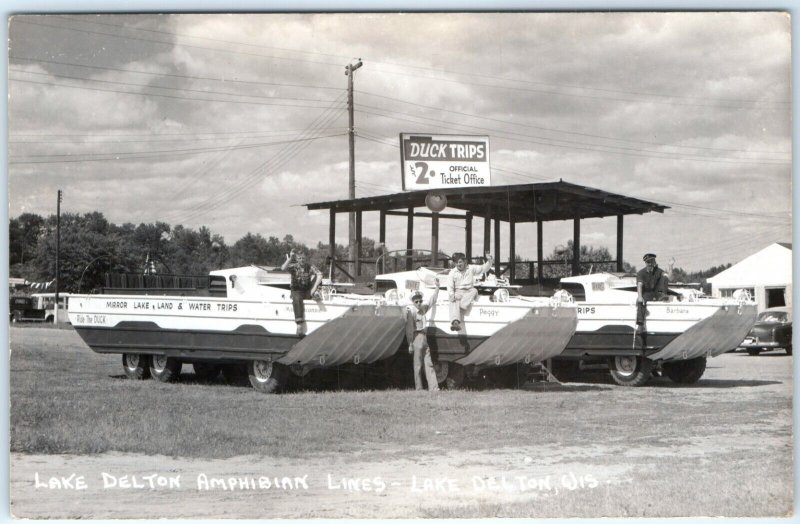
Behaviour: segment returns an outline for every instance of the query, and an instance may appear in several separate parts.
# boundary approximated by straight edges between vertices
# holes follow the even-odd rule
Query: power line
[[[136,160],[157,157],[165,154],[174,155],[180,155],[256,148],[298,142],[343,136],[344,133],[301,139],[222,147],[160,150],[141,152],[82,153],[76,155],[94,157],[98,156],[109,157],[113,158],[92,158],[74,159],[75,154],[58,154],[24,155],[24,158],[53,158],[53,160],[31,161],[18,160],[12,156],[8,163],[13,165],[34,164],[65,163],[109,161],[117,161]]]
[[[220,193],[210,196],[193,210],[184,214],[184,221],[217,208],[233,199],[237,195],[246,189],[267,169],[276,169],[282,166],[306,147],[308,146],[308,141],[300,145],[294,144],[287,145],[272,158],[260,164],[241,180]],[[342,103],[345,95],[341,94],[338,98],[313,121],[301,135],[309,135],[316,132],[316,128],[327,126],[342,113]]]
[[[544,131],[609,140],[649,145],[654,146],[704,150],[746,153],[792,154],[786,151],[765,151],[753,150],[745,151],[738,149],[717,148],[698,146],[689,146],[657,143],[646,141],[619,138],[557,129],[514,122],[507,120],[493,118],[460,111],[450,110],[441,107],[429,106],[365,91],[356,91],[362,94],[398,102],[422,108],[460,115],[484,120]]]
[[[219,95],[274,100],[283,100],[313,102],[321,102],[328,103],[332,100],[285,97],[270,97],[259,95],[249,95],[220,91],[214,91],[177,87],[159,86],[155,85],[96,79],[49,73],[40,73],[10,68],[9,71],[19,73],[34,75],[67,79],[106,84],[117,85],[132,87],[141,87],[151,89],[160,89],[174,91],[181,91],[205,94],[215,94]]]
[[[157,73],[145,71],[120,68],[116,68],[105,66],[97,66],[31,58],[11,56],[8,58],[16,60],[67,66],[93,69],[95,70],[125,72],[139,74],[161,77],[165,77],[194,80],[200,80],[220,82],[237,84],[286,87],[299,88],[320,89],[340,91],[344,91],[344,88],[328,86],[323,86],[303,84],[290,84],[270,82],[232,79],[186,75],[182,75],[167,73]]]
[[[752,213],[740,210],[733,210],[723,209],[687,204],[683,204],[669,201],[659,200],[655,200],[657,203],[674,206],[678,206],[721,213],[731,216],[738,216],[743,215],[762,219],[777,220],[791,220],[791,217],[784,217],[766,214]],[[541,177],[515,170],[506,167],[502,167],[492,162],[491,165],[492,170],[503,172],[516,176],[521,179],[548,180],[548,177]],[[399,149],[399,145],[380,139],[380,136],[375,133],[362,129],[359,136],[368,140]],[[701,214],[695,214],[692,216],[699,216],[711,218],[728,218],[728,216]],[[675,210],[674,212],[689,215],[693,214]],[[369,136],[362,136],[365,134]]]
[[[786,107],[760,107],[756,106],[752,107],[724,105],[695,104],[658,100],[635,99],[566,93],[521,87],[516,87],[493,84],[487,84],[475,82],[469,82],[425,75],[417,75],[400,72],[388,71],[377,68],[373,68],[370,70],[380,73],[402,76],[406,78],[410,76],[415,77],[435,80],[442,82],[504,90],[535,93],[541,95],[547,95],[598,100],[605,100],[619,102],[649,103],[661,105],[691,107],[700,107],[718,109],[751,110],[757,110],[786,111]]]
[[[225,135],[231,137],[228,139],[239,138],[254,138],[278,134],[290,134],[302,131],[302,129],[294,129],[290,130],[260,131],[215,132],[190,132],[158,133],[115,133],[111,134],[105,133],[20,133],[12,133],[8,136],[19,137],[99,137],[112,139],[116,137],[153,137],[158,140],[165,140],[160,137],[171,136],[186,136]],[[328,130],[341,129],[348,129],[345,127],[332,127]],[[237,135],[255,135],[251,137],[241,137]],[[31,142],[19,141],[15,143],[37,143]]]
[[[279,56],[228,50],[217,48],[186,44],[181,44],[174,42],[169,42],[103,32],[75,28],[34,22],[17,17],[14,22],[37,26],[47,27],[69,31],[106,36],[120,39],[145,42],[145,43],[166,45],[174,47],[183,47],[195,49],[208,50],[217,52],[262,58],[267,58],[291,61],[295,62],[300,61],[313,64],[341,67],[342,64],[310,60],[300,59],[293,57],[283,57]]]
[[[510,78],[472,72],[470,73],[436,68],[375,60],[367,58],[369,62],[376,65],[386,65],[403,68],[424,70],[433,72],[481,78],[533,85],[538,85],[561,88],[589,90],[609,93],[691,100],[704,100],[746,103],[767,103],[789,105],[790,101],[766,101],[751,99],[733,99],[714,97],[697,97],[681,95],[631,91],[583,86],[571,84],[560,84]],[[167,35],[176,36],[265,49],[272,49],[287,52],[316,55],[349,60],[353,57],[328,53],[313,52],[302,50],[246,43],[185,34],[139,28],[131,28],[126,25],[105,23],[94,20],[83,20],[67,17],[58,17],[63,19],[83,23],[108,26]],[[375,71],[393,74],[408,74],[375,69]]]
[[[557,139],[545,138],[507,131],[485,128],[414,115],[408,115],[414,118],[450,125],[450,129],[457,128],[464,128],[479,131],[484,134],[488,132],[494,136],[502,139],[562,148],[615,154],[647,158],[733,164],[749,164],[789,166],[791,162],[769,162],[744,159],[698,158],[683,156],[674,156],[678,153],[663,153],[616,146],[608,146]],[[377,113],[363,109],[355,109],[360,113],[398,120],[411,122],[416,124],[425,123],[394,115],[394,111],[366,106],[388,114]],[[525,139],[510,137],[509,134],[525,137]],[[576,144],[583,144],[582,148]],[[564,142],[564,144],[552,142]]]
[[[228,103],[270,106],[290,107],[313,108],[321,108],[325,106],[317,106],[298,104],[292,104],[272,103],[263,101],[257,102],[253,101],[210,99],[191,97],[184,97],[158,93],[147,93],[106,89],[66,84],[61,84],[49,82],[40,82],[24,79],[8,78],[11,81],[61,87],[93,91],[125,94],[137,96],[157,97],[181,100],[195,102],[210,102],[228,104]]]
[[[123,135],[125,134],[97,135],[90,134],[60,135],[11,135],[15,136],[62,136],[85,137],[100,137],[104,140],[78,140],[74,138],[70,140],[9,140],[8,144],[25,145],[53,144],[98,145],[134,143],[156,143],[179,142],[192,142],[244,140],[279,136],[293,135],[302,130],[282,131],[276,131],[247,136],[236,136],[236,133],[219,133],[217,137],[199,138],[202,134],[194,133],[172,134],[150,134],[146,135],[138,134]],[[117,138],[126,136],[148,136],[153,138],[140,140],[121,140]],[[326,129],[332,131],[345,131],[347,127],[334,127]],[[183,136],[192,138],[163,138],[170,136]]]

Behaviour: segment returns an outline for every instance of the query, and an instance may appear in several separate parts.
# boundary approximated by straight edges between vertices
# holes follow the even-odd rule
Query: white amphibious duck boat
[[[377,276],[371,296],[340,291],[348,288],[324,281],[318,300],[306,300],[307,336],[297,336],[290,294],[288,274],[253,266],[210,272],[214,296],[189,296],[154,294],[74,295],[69,303],[69,318],[82,339],[97,353],[122,353],[126,374],[132,378],[153,377],[166,382],[177,377],[183,363],[192,363],[198,375],[216,374],[246,363],[251,384],[260,391],[274,392],[283,386],[290,370],[303,376],[309,369],[350,364],[369,364],[392,357],[405,342],[406,313],[411,291],[419,289],[427,298],[433,291],[433,277],[437,272],[425,269]],[[429,329],[429,338],[441,381],[449,378],[454,384],[463,380],[464,366],[503,368],[516,363],[536,363],[560,354],[574,333],[577,322],[576,305],[552,299],[515,296],[514,288],[501,282],[480,284],[480,295],[465,315],[461,332],[450,332],[446,291],[440,293]]]
[[[706,359],[735,349],[747,334],[755,319],[757,310],[756,305],[746,292],[736,292],[733,298],[706,298],[697,290],[671,290],[666,300],[647,302],[645,325],[637,326],[636,284],[635,277],[614,275],[609,272],[561,278],[561,288],[573,297],[577,304],[578,325],[575,333],[553,366],[557,373],[566,378],[573,374],[581,364],[607,362],[614,380],[621,385],[641,385],[647,382],[654,373],[661,371],[674,381],[680,383],[693,383],[700,379],[705,369]]]

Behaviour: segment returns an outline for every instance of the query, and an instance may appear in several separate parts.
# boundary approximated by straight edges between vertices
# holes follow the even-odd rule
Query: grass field
[[[694,386],[680,387],[660,378],[645,388],[623,388],[600,382],[572,384],[552,389],[420,392],[404,390],[308,392],[263,396],[250,388],[195,382],[188,371],[180,384],[125,380],[118,355],[94,355],[71,329],[11,328],[11,452],[26,454],[92,454],[115,452],[165,456],[174,460],[225,459],[246,456],[326,462],[333,460],[380,464],[448,454],[463,468],[499,468],[490,451],[517,450],[543,467],[594,472],[620,482],[605,482],[596,489],[528,500],[467,500],[443,504],[421,503],[413,512],[394,515],[444,518],[562,516],[786,515],[792,508],[792,410],[791,356],[727,354],[710,361],[706,377]]]

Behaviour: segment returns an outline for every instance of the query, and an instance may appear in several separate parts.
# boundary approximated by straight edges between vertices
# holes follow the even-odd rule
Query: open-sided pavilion
[[[408,250],[414,249],[415,218],[429,218],[431,225],[431,246],[433,266],[437,264],[440,219],[465,220],[465,254],[472,260],[473,220],[483,218],[484,237],[484,252],[490,251],[492,237],[494,241],[495,274],[501,275],[500,251],[501,247],[500,226],[502,222],[509,222],[508,252],[510,261],[515,261],[516,224],[534,222],[537,226],[537,279],[542,281],[543,255],[543,222],[573,220],[573,238],[572,275],[578,274],[580,267],[580,241],[581,221],[590,218],[617,217],[616,269],[621,272],[623,268],[624,215],[640,215],[653,211],[662,213],[668,206],[559,180],[555,182],[468,188],[436,189],[436,193],[446,196],[447,205],[446,212],[430,212],[426,206],[426,198],[432,191],[422,190],[367,197],[305,204],[309,210],[330,210],[329,236],[332,262],[335,257],[335,221],[337,213],[355,213],[355,225],[356,253],[361,253],[363,212],[379,212],[379,243],[386,244],[386,217],[393,215],[407,217],[406,245]],[[515,274],[515,264],[508,264],[506,273],[512,283],[519,282]],[[361,260],[356,256],[354,271],[359,276]],[[407,259],[407,269],[411,269],[411,260]],[[464,213],[454,213],[449,210],[458,210]]]

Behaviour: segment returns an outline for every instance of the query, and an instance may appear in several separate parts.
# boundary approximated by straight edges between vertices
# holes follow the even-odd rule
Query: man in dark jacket
[[[646,303],[649,301],[656,301],[663,300],[668,297],[668,279],[665,273],[656,263],[656,255],[652,253],[646,253],[643,258],[646,266],[637,273],[637,317],[636,321],[637,325],[642,326],[645,324],[646,312]]]

